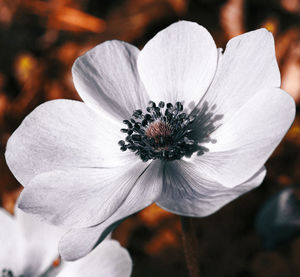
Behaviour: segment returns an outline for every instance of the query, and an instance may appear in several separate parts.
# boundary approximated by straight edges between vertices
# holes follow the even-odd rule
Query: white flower
[[[7,146],[6,159],[11,170],[25,188],[21,195],[20,206],[26,212],[33,213],[54,224],[67,226],[71,230],[60,240],[60,253],[65,259],[72,260],[86,255],[104,237],[103,232],[113,224],[155,202],[165,209],[180,215],[202,217],[213,213],[232,200],[259,185],[265,176],[264,164],[289,128],[295,115],[295,105],[293,99],[285,92],[280,89],[280,75],[275,56],[273,36],[267,30],[261,29],[241,35],[230,40],[224,53],[216,48],[214,41],[206,29],[195,23],[182,21],[165,28],[149,41],[141,51],[128,43],[117,41],[109,41],[99,45],[77,59],[73,67],[73,78],[76,89],[84,102],[65,100],[50,101],[40,106],[29,115],[11,137]],[[135,127],[127,121],[131,118],[139,122]]]
[[[4,209],[0,208],[0,246],[0,276],[3,277],[67,277],[81,277],[85,276],[92,277],[128,277],[131,273],[132,263],[129,255],[127,251],[121,247],[119,243],[110,239],[106,240],[91,253],[85,257],[75,262],[63,262],[58,266],[54,266],[53,263],[59,256],[57,246],[62,233],[57,227],[46,224],[38,220],[16,208],[15,211],[15,218],[5,211]]]

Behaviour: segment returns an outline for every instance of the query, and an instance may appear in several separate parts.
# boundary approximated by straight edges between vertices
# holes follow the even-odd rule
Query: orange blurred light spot
[[[267,17],[264,21],[261,26],[262,28],[266,28],[269,31],[275,36],[276,36],[278,32],[279,22],[277,17],[271,16],[269,17]]]
[[[15,204],[19,196],[22,189],[20,188],[16,189],[7,191],[2,194],[2,207],[6,210],[12,214],[14,214]]]
[[[274,33],[275,29],[275,24],[271,22],[267,22],[263,27],[267,29],[269,31],[273,33]]]
[[[99,33],[106,30],[106,22],[100,18],[96,17],[74,8],[66,6],[64,1],[49,1],[29,0],[22,3],[25,7],[30,9],[31,11],[40,16],[47,17],[48,19],[48,28],[53,29],[60,30],[75,31],[87,31]]]
[[[300,123],[298,119],[296,118],[294,122],[294,123],[291,128],[288,132],[286,136],[286,138],[287,140],[291,141],[297,145],[300,145]]]
[[[20,68],[24,70],[26,70],[30,69],[32,64],[31,63],[31,59],[27,56],[23,56],[25,57],[21,57],[20,64]]]
[[[152,204],[152,205],[145,209],[141,211],[138,215],[138,216],[145,225],[149,227],[155,227],[159,225],[161,221],[167,218],[174,217],[174,215],[169,212],[165,211],[155,204]]]
[[[299,14],[300,10],[300,4],[299,0],[281,0],[280,2],[282,7],[286,10],[290,12],[294,13],[294,12]]]
[[[149,254],[150,255],[157,255],[167,248],[171,247],[176,248],[180,247],[180,241],[178,237],[172,230],[168,229],[164,229],[155,236],[153,238],[150,242],[146,244],[145,248],[145,252]]]
[[[18,78],[21,82],[25,81],[31,76],[32,72],[33,71],[36,64],[36,60],[35,59],[31,54],[27,53],[23,53],[18,56],[17,57],[15,61],[15,70]]]
[[[168,1],[175,11],[179,14],[183,14],[187,11],[188,5],[188,1],[186,0],[168,0]]]
[[[105,21],[101,19],[83,12],[69,7],[63,7],[54,14],[54,18],[51,18],[51,27],[56,27],[62,29],[73,31],[78,31],[82,30],[94,32],[98,33],[102,32],[106,30],[106,25]]]
[[[61,262],[60,257],[57,258],[57,259],[53,261],[52,266],[54,267],[58,267],[59,266]]]
[[[280,175],[278,178],[278,182],[283,185],[288,186],[290,186],[292,183],[292,179],[288,176],[284,175]]]

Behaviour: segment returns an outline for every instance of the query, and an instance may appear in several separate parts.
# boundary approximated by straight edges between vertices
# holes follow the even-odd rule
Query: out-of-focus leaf
[[[266,248],[274,248],[280,244],[286,242],[295,236],[295,235],[300,234],[300,200],[296,198],[291,188],[283,190],[279,193],[267,201],[259,212],[256,219],[256,229],[262,238],[263,239],[263,243]]]

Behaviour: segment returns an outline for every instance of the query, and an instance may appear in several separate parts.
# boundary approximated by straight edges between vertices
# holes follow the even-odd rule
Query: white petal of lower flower
[[[247,180],[260,169],[280,142],[283,137],[294,120],[295,114],[295,102],[289,94],[278,88],[266,89],[257,93],[234,114],[232,118],[217,129],[211,136],[216,139],[216,143],[206,143],[210,151],[201,156],[193,155],[192,159],[203,170],[203,175],[227,187],[233,187]]]
[[[0,232],[0,274],[3,269],[11,270],[18,275],[23,273],[23,268],[24,263],[20,261],[22,261],[23,253],[23,249],[19,243],[22,238],[21,235],[21,231],[17,223],[14,219],[8,212],[1,208],[0,209],[0,226],[1,224]]]
[[[131,159],[127,165],[103,168],[92,168],[70,169],[62,171],[52,171],[41,174],[34,178],[22,192],[20,198],[19,207],[26,212],[37,214],[37,216],[53,224],[67,226],[75,228],[86,227],[98,224],[112,215],[122,204],[135,185],[139,177],[146,169],[148,165],[137,159],[133,154]]]
[[[131,275],[132,267],[132,262],[130,257],[126,249],[122,248],[119,243],[113,240],[106,240],[100,245],[94,249],[95,250],[83,258],[74,262],[69,262],[65,263],[63,268],[61,272],[56,277],[81,277],[85,276],[92,277],[128,277]]]
[[[52,264],[54,260],[58,258],[58,242],[61,237],[64,231],[56,227],[45,223],[37,219],[33,216],[23,212],[17,208],[15,210],[15,220],[17,223],[20,230],[20,237],[21,235],[23,240],[24,254],[21,260],[24,265],[24,269],[23,274],[26,272],[29,276],[39,276],[47,270]]]
[[[216,46],[213,39],[207,30],[196,23],[183,21],[173,24],[160,32],[149,41],[141,51],[138,58],[138,70],[142,80],[151,99],[156,102],[163,101],[169,102],[173,104],[178,101],[184,101],[186,108],[191,103],[195,105],[201,98],[209,86],[212,80],[216,70],[218,54]]]
[[[116,117],[120,120],[126,119],[131,116],[132,112],[137,109],[145,107],[149,99],[145,90],[140,80],[136,65],[136,61],[139,51],[137,47],[121,41],[107,41],[95,47],[76,60],[72,69],[74,85],[84,102],[97,110],[101,112],[105,112]]]
[[[153,161],[147,170],[140,177],[133,187],[126,199],[122,202],[120,207],[105,221],[98,225],[89,228],[73,229],[64,235],[59,245],[59,251],[63,259],[68,260],[76,260],[86,255],[98,244],[104,239],[103,234],[108,227],[120,220],[146,207],[156,201],[161,193],[162,187],[162,177],[163,167],[161,161]]]
[[[194,163],[183,161],[176,161],[167,164],[165,168],[163,191],[161,197],[156,203],[164,209],[179,215],[201,217],[207,216],[215,212],[231,201],[261,184],[266,174],[266,169],[262,168],[253,176],[245,182],[233,188],[227,188],[211,180],[207,180],[202,176],[201,167]]]
[[[41,105],[25,118],[23,122],[13,134],[8,141],[6,153],[6,159],[8,166],[20,183],[24,186],[36,175],[48,171],[58,169],[62,170],[72,168],[99,167],[112,165],[116,166],[123,161],[122,157],[126,158],[126,154],[119,151],[118,140],[124,138],[120,130],[123,126],[119,125],[104,117],[96,113],[85,104],[79,101],[65,100],[54,100]]]
[[[254,93],[264,88],[280,87],[280,74],[277,63],[275,53],[274,40],[272,34],[265,29],[260,29],[232,38],[227,45],[224,54],[220,59],[215,77],[208,91],[200,102],[207,101],[210,106],[216,105],[215,113],[224,115],[224,120],[229,120],[239,107],[250,99]]]

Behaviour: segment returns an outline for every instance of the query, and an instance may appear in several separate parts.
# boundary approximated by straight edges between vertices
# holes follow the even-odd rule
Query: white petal
[[[20,235],[24,238],[23,240],[24,254],[22,258],[22,262],[24,263],[24,273],[25,273],[31,276],[38,276],[47,270],[52,264],[54,260],[58,258],[58,242],[63,233],[63,231],[54,226],[52,226],[38,220],[31,215],[27,214],[16,208],[15,213],[16,220],[18,224],[18,228],[21,230]]]
[[[186,216],[205,217],[215,212],[231,201],[250,190],[261,184],[267,171],[262,167],[257,173],[244,183],[232,188],[227,188],[211,180],[206,179],[202,176],[202,172],[201,166],[188,162],[182,160],[168,163],[165,168],[163,192],[157,204],[163,208],[173,213]]]
[[[162,186],[162,174],[163,168],[160,161],[153,161],[148,169],[142,174],[133,187],[131,191],[120,207],[114,212],[114,214],[105,221],[98,225],[89,228],[73,229],[66,233],[60,242],[59,247],[59,251],[63,259],[70,261],[78,259],[86,255],[98,244],[104,239],[109,227],[118,221],[146,207],[151,204],[157,199],[161,192]]]
[[[228,187],[233,187],[247,180],[261,168],[277,146],[289,128],[295,116],[295,102],[289,94],[280,89],[275,88],[273,89],[266,89],[257,93],[245,104],[240,108],[228,122],[226,122],[215,131],[211,136],[218,141],[214,144],[210,143],[206,145],[210,151],[201,156],[194,155],[192,158],[198,165],[203,170],[203,174],[209,178]]]
[[[85,276],[92,277],[128,277],[131,275],[132,267],[132,262],[127,250],[121,247],[119,243],[115,241],[111,240],[106,240],[100,245],[92,252],[85,257],[77,261],[73,262],[67,262],[61,272],[56,277],[81,277]]]
[[[48,171],[59,169],[94,167],[108,166],[110,164],[117,165],[127,155],[119,150],[118,140],[125,138],[120,131],[121,126],[99,115],[89,108],[83,103],[78,101],[64,100],[54,100],[41,105],[25,118],[23,122],[13,134],[8,141],[6,153],[6,160],[9,167],[20,183],[24,186],[36,175]]]
[[[98,224],[112,215],[119,207],[131,191],[137,180],[147,167],[148,163],[144,163],[132,154],[132,160],[127,164],[117,167],[71,169],[62,171],[52,171],[41,174],[34,178],[22,192],[20,198],[19,207],[26,212],[37,214],[40,218],[57,225],[62,225],[77,228],[86,227]]]
[[[280,86],[280,74],[277,63],[275,53],[274,40],[272,34],[265,29],[259,29],[233,38],[228,43],[226,47],[225,52],[219,61],[216,75],[208,91],[200,102],[207,101],[210,106],[216,105],[215,113],[225,115],[224,120],[228,120],[236,111],[239,107],[245,103],[258,91],[265,88]]]
[[[121,41],[107,41],[97,46],[80,57],[75,62],[72,69],[74,85],[84,102],[99,111],[104,111],[108,114],[114,116],[120,120],[127,119],[131,116],[133,111],[137,109],[144,108],[149,100],[141,81],[136,66],[136,61],[139,51],[136,47]]]
[[[23,259],[23,251],[24,249],[20,243],[22,240],[21,233],[19,227],[17,223],[14,219],[8,212],[1,208],[0,209],[0,247],[0,273],[3,269],[12,270],[16,274],[22,274],[23,266],[22,257]]]
[[[209,86],[212,80],[216,70],[218,54],[216,46],[213,39],[206,29],[196,23],[184,21],[180,21],[159,32],[156,36],[147,43],[140,53],[138,59],[138,69],[142,80],[151,99],[158,102],[162,100],[174,104],[178,101],[184,101],[186,107],[190,104],[197,104]]]

